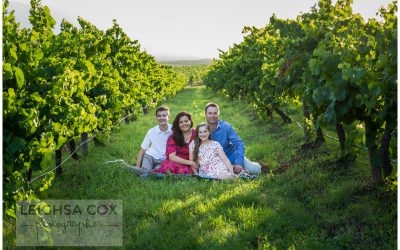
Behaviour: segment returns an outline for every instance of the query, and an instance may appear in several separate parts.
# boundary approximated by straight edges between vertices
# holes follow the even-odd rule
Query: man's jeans
[[[131,170],[136,173],[139,174],[146,174],[151,172],[151,170],[160,168],[161,166],[161,161],[162,163],[163,159],[156,159],[153,157],[147,154],[146,153],[143,157],[141,167],[131,167]]]
[[[256,175],[260,174],[261,172],[261,166],[259,163],[250,161],[247,157],[244,157],[244,164],[243,168],[249,172],[249,174]],[[227,156],[230,161],[232,165],[234,165],[233,161],[234,162],[236,158],[236,156],[235,152],[234,152],[229,155],[227,155]]]
[[[261,165],[259,163],[250,161],[250,160],[245,157],[244,162],[244,169],[248,171],[250,173],[248,174],[257,175],[261,173]]]

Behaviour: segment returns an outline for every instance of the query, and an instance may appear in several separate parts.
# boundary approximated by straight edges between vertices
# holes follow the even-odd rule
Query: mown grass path
[[[264,173],[256,180],[211,181],[194,178],[178,179],[171,177],[160,180],[141,178],[130,173],[125,165],[117,163],[103,164],[108,161],[122,159],[133,165],[142,140],[148,128],[155,126],[154,109],[128,125],[122,125],[113,135],[110,142],[103,146],[90,145],[89,155],[75,162],[71,161],[66,164],[63,175],[55,180],[54,184],[42,198],[47,199],[119,199],[123,201],[123,244],[126,249],[321,249],[369,249],[396,248],[396,198],[394,193],[380,191],[371,188],[367,161],[361,159],[353,166],[345,168],[336,162],[338,151],[336,142],[328,142],[317,149],[301,149],[302,132],[295,124],[283,125],[279,120],[268,122],[256,120],[254,113],[246,103],[238,100],[228,100],[212,93],[204,87],[191,87],[184,90],[166,103],[171,109],[171,122],[179,111],[191,112],[195,124],[205,121],[203,108],[208,101],[218,102],[221,109],[221,119],[228,121],[234,126],[246,144],[246,154],[250,159],[258,161],[274,170],[275,175]]]

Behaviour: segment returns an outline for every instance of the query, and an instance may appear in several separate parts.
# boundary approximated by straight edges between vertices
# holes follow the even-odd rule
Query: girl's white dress
[[[218,150],[224,152],[222,146],[216,141],[211,140],[209,143],[200,145],[198,158],[200,166],[199,169],[199,174],[201,174],[216,178],[222,175],[230,175],[230,173],[221,159],[218,154]],[[192,141],[189,146],[189,150],[194,150],[194,141]]]

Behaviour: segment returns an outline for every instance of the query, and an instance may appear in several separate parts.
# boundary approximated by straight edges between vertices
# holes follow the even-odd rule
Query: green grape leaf
[[[342,82],[341,84],[337,84],[333,85],[331,89],[332,89],[333,95],[336,100],[341,101],[345,100],[347,98],[348,94],[348,92],[345,85]]]
[[[8,98],[12,100],[15,100],[16,96],[15,91],[13,88],[9,88],[8,91]]]
[[[313,98],[314,102],[318,105],[322,105],[330,102],[331,100],[331,92],[329,88],[325,86],[323,86],[314,90],[313,94]]]
[[[335,101],[334,101],[329,104],[327,109],[323,115],[322,116],[323,124],[329,125],[333,125],[336,124],[336,120],[335,105]]]
[[[6,214],[11,217],[15,219],[16,219],[16,212],[15,214],[16,209],[13,207],[6,209]]]
[[[50,15],[50,10],[48,6],[44,6],[43,10],[44,10],[46,20],[49,26],[49,27],[53,27],[56,23],[55,19]]]
[[[4,62],[6,63],[3,63],[3,81],[6,80],[12,79],[14,75],[13,72],[12,64]]]
[[[19,137],[13,137],[11,140],[10,144],[6,146],[6,151],[9,155],[13,155],[17,152],[21,152],[25,149],[26,141],[23,139]]]
[[[53,153],[51,152],[47,152],[43,154],[40,164],[39,164],[41,169],[45,169],[46,168],[51,164],[52,164],[53,160]]]
[[[96,70],[94,66],[89,60],[85,60],[85,62],[84,62],[87,69],[90,75],[94,75],[96,74]]]
[[[64,144],[66,142],[67,138],[63,137],[64,136],[59,135],[57,141],[57,149],[61,148]]]
[[[23,85],[24,87],[25,79],[24,74],[21,69],[17,67],[13,67],[16,79],[17,85],[19,89],[22,89]]]
[[[13,43],[10,48],[9,54],[10,58],[9,59],[11,60],[9,60],[11,64],[15,64],[16,63],[18,59],[17,52],[17,48]]]
[[[381,92],[381,88],[377,85],[372,85],[374,86],[368,86],[370,87],[370,91],[372,98],[377,98]]]
[[[43,54],[42,50],[37,48],[35,51],[35,52],[33,56],[36,61],[38,61],[42,60],[44,55]]]
[[[329,53],[324,49],[326,48],[324,48],[320,46],[321,47],[317,47],[315,50],[314,48],[313,55],[314,56],[316,56],[321,58],[324,59],[329,56]]]
[[[46,102],[45,99],[42,98],[38,92],[35,92],[31,94],[30,97],[37,102],[41,104],[45,103]]]
[[[309,66],[312,74],[315,75],[319,75],[320,71],[320,66],[318,60],[313,58],[309,60]]]

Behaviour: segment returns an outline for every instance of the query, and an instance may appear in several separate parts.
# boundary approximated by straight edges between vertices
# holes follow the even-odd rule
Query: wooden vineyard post
[[[60,166],[62,161],[62,152],[61,148],[55,151],[56,155],[55,153],[56,168],[57,166],[56,171],[56,175],[58,176],[62,174],[62,167]]]
[[[87,132],[83,132],[81,135],[82,149],[82,155],[87,155],[88,153],[88,134]]]

